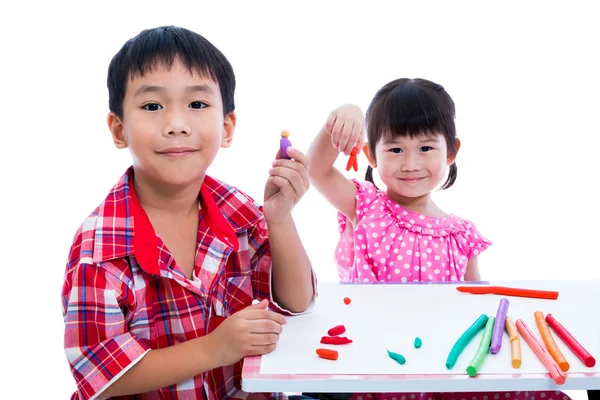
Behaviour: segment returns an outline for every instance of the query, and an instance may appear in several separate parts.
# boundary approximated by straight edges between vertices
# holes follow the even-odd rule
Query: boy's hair
[[[181,27],[169,26],[163,26],[142,31],[138,35],[127,41],[111,61],[109,65],[107,83],[109,94],[109,109],[122,119],[123,115],[123,102],[128,81],[131,78],[143,76],[158,65],[162,65],[169,69],[177,58],[189,71],[212,79],[219,85],[225,116],[234,110],[235,76],[231,65],[223,53],[201,35]]]
[[[390,82],[384,86],[377,92],[367,110],[366,115],[367,137],[371,153],[375,158],[375,147],[380,140],[388,136],[395,137],[414,137],[442,134],[445,139],[449,153],[455,156],[457,151],[456,145],[455,108],[453,100],[441,85],[424,79],[412,79],[402,78]],[[452,186],[457,176],[456,162],[450,166],[448,177],[441,189],[446,189]],[[373,170],[369,165],[365,179],[373,183]]]

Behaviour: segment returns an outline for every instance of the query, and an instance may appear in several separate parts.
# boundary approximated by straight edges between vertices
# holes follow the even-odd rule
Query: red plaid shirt
[[[194,275],[192,280],[187,279],[175,265],[172,255],[155,232],[145,212],[137,200],[132,183],[133,171],[131,167],[99,207],[85,220],[76,235],[70,253],[62,295],[63,316],[65,323],[64,347],[78,388],[71,399],[87,399],[102,398],[101,392],[140,360],[149,350],[163,348],[210,333],[224,318],[251,304],[253,299],[270,299],[272,307],[280,312],[291,314],[273,303],[271,288],[271,256],[265,220],[260,208],[249,196],[234,188],[207,176],[200,190],[200,213]],[[208,371],[178,384],[142,395],[118,397],[122,399],[217,399],[238,398],[247,399],[286,398],[283,394],[249,394],[240,390],[241,361],[233,365]]]

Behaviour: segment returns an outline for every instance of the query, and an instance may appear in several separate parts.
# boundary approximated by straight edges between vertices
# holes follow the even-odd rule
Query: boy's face
[[[129,148],[133,158],[133,165],[137,177],[153,183],[171,185],[182,185],[198,183],[204,176],[217,154],[220,147],[230,147],[235,125],[235,116],[233,112],[224,117],[222,99],[218,84],[210,78],[205,78],[191,72],[176,59],[169,71],[160,64],[142,77],[136,77],[128,81],[123,104],[123,118],[121,119],[113,113],[109,114],[108,121],[116,148]]]

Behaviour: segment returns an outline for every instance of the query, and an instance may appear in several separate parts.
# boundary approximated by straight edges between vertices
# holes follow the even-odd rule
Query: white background
[[[180,25],[201,33],[222,50],[234,66],[238,82],[236,97],[238,124],[233,148],[223,151],[209,173],[239,187],[261,201],[263,187],[282,129],[289,129],[294,146],[305,151],[331,109],[344,102],[356,102],[365,109],[378,87],[398,77],[423,77],[443,84],[457,104],[457,129],[463,145],[457,159],[459,178],[454,187],[435,196],[444,210],[472,220],[495,245],[479,257],[483,279],[600,279],[597,256],[598,230],[596,157],[600,143],[598,121],[600,84],[598,55],[600,26],[589,2],[456,2],[358,2],[191,2],[17,2],[4,4],[0,13],[1,57],[0,111],[2,130],[0,233],[3,277],[0,358],[9,373],[3,372],[0,398],[19,391],[22,398],[67,398],[75,387],[62,348],[61,286],[69,246],[79,224],[102,200],[130,163],[128,152],[114,150],[105,121],[108,110],[106,74],[109,61],[125,41],[143,29],[166,24]],[[331,260],[337,237],[335,212],[315,190],[311,190],[293,213],[320,280],[338,279]],[[363,176],[366,159],[359,159],[360,173],[348,173],[348,177]]]

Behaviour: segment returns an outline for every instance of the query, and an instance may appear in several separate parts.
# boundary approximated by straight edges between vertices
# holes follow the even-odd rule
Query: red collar
[[[134,187],[133,170],[129,176],[129,188],[133,204],[132,211],[134,230],[134,251],[137,262],[143,270],[149,273],[158,275],[160,270],[159,263],[158,237],[145,211],[139,202]],[[208,186],[214,187],[215,181],[211,178],[206,176],[200,189],[199,198],[204,219],[217,238],[235,251],[239,251],[239,244],[236,233],[230,224],[223,215],[211,193],[211,188]]]

